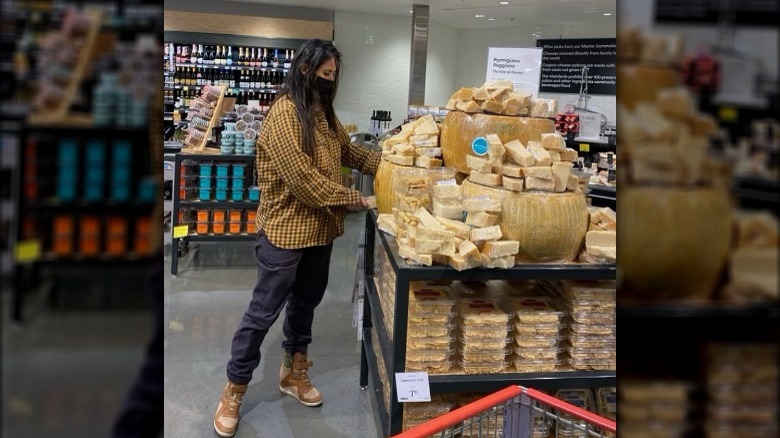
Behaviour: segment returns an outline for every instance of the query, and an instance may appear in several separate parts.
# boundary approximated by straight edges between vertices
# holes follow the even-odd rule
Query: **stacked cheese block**
[[[614,282],[604,281],[576,281],[572,282],[558,282],[562,286],[557,289],[562,307],[567,313],[567,338],[566,351],[569,358],[569,365],[575,370],[614,370],[616,366],[616,325],[615,313],[616,287]]]
[[[566,437],[587,438],[590,434],[586,431],[586,427],[593,428],[587,422],[570,415],[560,413],[560,418],[557,423],[556,438],[561,437]],[[589,389],[561,389],[556,392],[555,397],[570,404],[591,412],[595,411],[595,403],[592,391]]]
[[[616,241],[616,212],[607,207],[598,208],[594,207],[589,207],[589,228],[586,234],[585,247],[583,252],[580,256],[581,261],[593,263],[615,263],[617,254]]]
[[[392,136],[382,143],[382,150],[383,158],[392,163],[405,166],[414,166],[428,168],[438,167],[442,165],[441,157],[442,153],[439,144],[439,129],[432,115],[427,115],[401,126],[401,132]]]
[[[509,300],[508,307],[514,313],[513,326],[513,360],[515,369],[519,372],[543,372],[556,371],[563,363],[560,357],[563,351],[561,342],[562,338],[561,331],[563,313],[555,310],[551,305],[548,297],[531,296],[533,297],[520,297]]]
[[[387,253],[384,249],[382,244],[378,243],[374,245],[374,271],[375,269],[374,282],[379,300],[387,333],[392,340],[393,334],[395,299],[396,274],[393,269]]]
[[[749,212],[743,211],[738,211],[734,213],[735,234],[736,240],[730,256],[729,271],[730,280],[724,291],[725,296],[731,301],[737,302],[776,301],[780,295],[780,280],[778,276],[778,256],[780,252],[778,237],[778,220],[770,211]]]
[[[528,141],[525,146],[517,139],[503,143],[497,134],[486,134],[488,148],[486,156],[466,155],[466,165],[470,169],[469,181],[491,187],[504,187],[513,191],[535,190],[551,192],[575,191],[579,189],[579,179],[570,173],[574,162],[577,158],[577,151],[565,147],[565,142],[559,133],[543,133],[541,141]]]
[[[447,102],[445,108],[451,111],[457,110],[467,113],[484,113],[514,116],[527,116],[545,118],[554,118],[557,114],[557,101],[553,99],[532,98],[532,94],[520,91],[515,92],[512,81],[499,80],[487,83],[478,88],[470,87],[463,87],[454,93]]]
[[[595,389],[596,413],[601,417],[616,421],[617,405],[617,400],[616,387],[603,387]],[[616,433],[605,431],[605,437],[614,437]]]
[[[431,188],[430,181],[427,170],[421,169],[410,168],[400,170],[396,172],[395,181],[395,194],[393,207],[392,211],[397,231],[397,237],[402,238],[407,237],[410,229],[416,227],[420,220],[414,214],[420,209],[430,209],[431,205],[431,196],[430,192]]]
[[[454,408],[456,404],[448,394],[431,394],[431,402],[404,403],[403,412],[403,417],[402,430],[405,431],[419,425],[427,422],[448,412]]]
[[[757,344],[712,344],[707,347],[707,391],[709,398],[707,409],[706,434],[707,438],[736,437],[778,437],[778,370],[777,366],[778,346],[772,343]]]
[[[506,359],[510,339],[508,338],[509,316],[494,300],[479,298],[459,298],[457,303],[458,327],[458,364],[466,374],[486,374],[503,372],[508,365]]]
[[[387,370],[384,359],[380,342],[376,330],[371,330],[372,348],[374,354],[377,360],[377,368],[382,389],[383,397],[386,409],[389,409],[391,399],[392,385],[394,384],[394,380],[388,379]]]
[[[688,427],[689,400],[690,384],[686,382],[676,381],[651,382],[635,380],[637,381],[621,381],[621,396],[618,402],[618,413],[621,438],[655,438],[660,437],[681,438],[686,435]]]
[[[429,282],[414,281],[410,283],[408,317],[406,364],[406,371],[425,371],[430,374],[445,373],[451,368],[454,353],[453,326],[453,301],[450,296],[450,286],[433,284]]]
[[[452,168],[443,167],[436,169],[432,169],[430,173],[432,189],[432,212],[435,217],[459,221],[463,220],[462,188],[457,182],[456,178],[457,171]]]

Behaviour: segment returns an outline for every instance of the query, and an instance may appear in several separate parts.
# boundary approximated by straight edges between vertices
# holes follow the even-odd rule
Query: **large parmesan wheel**
[[[502,211],[497,222],[501,227],[503,239],[520,241],[520,250],[516,258],[518,262],[549,262],[562,263],[574,260],[578,255],[583,245],[589,222],[586,202],[582,193],[569,192],[557,193],[533,191],[515,192],[500,188],[493,188],[479,185],[466,180],[463,184],[463,196],[467,197],[485,195],[502,200]]]
[[[412,167],[394,164],[383,159],[381,161],[374,178],[374,193],[376,197],[378,213],[392,213],[392,208],[394,204],[394,188],[395,186],[394,175],[397,170],[404,169],[409,169]]]
[[[678,87],[680,82],[678,74],[674,69],[661,67],[652,67],[641,65],[625,65],[619,64],[617,70],[617,92],[619,97],[619,103],[626,106],[627,109],[633,110],[635,105],[639,102],[656,102],[659,89]]]
[[[622,280],[621,298],[630,299],[680,300],[701,301],[711,297],[720,279],[726,264],[731,240],[731,210],[729,195],[722,190],[713,188],[685,189],[681,188],[635,187],[621,187],[617,213],[620,220],[618,231],[618,271]]]
[[[541,141],[541,134],[554,132],[554,122],[550,119],[482,114],[470,114],[459,111],[452,111],[447,114],[442,125],[440,140],[444,164],[449,167],[453,167],[462,173],[469,173],[470,169],[466,165],[466,156],[472,154],[471,147],[472,141],[477,137],[493,133],[497,134],[503,143],[518,139],[525,145],[530,140]]]

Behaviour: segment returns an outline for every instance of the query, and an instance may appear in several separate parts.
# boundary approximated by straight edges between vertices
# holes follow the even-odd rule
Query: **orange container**
[[[81,237],[88,236],[93,236],[99,234],[100,222],[98,218],[94,216],[83,216],[80,220]]]
[[[256,232],[256,228],[254,220],[253,222],[247,222],[246,225],[246,232],[249,234],[255,234]]]
[[[256,216],[257,212],[258,211],[249,209],[248,211],[247,209],[247,220],[248,224],[249,222],[254,223],[256,219]]]
[[[90,256],[97,255],[99,251],[99,240],[95,238],[80,238],[79,250],[82,255]]]
[[[225,210],[213,210],[213,221],[216,222],[225,222],[226,220],[226,214]]]
[[[74,224],[72,216],[66,216],[55,216],[53,226],[55,235],[72,235],[74,232]]]
[[[136,238],[134,248],[135,246],[135,252],[140,255],[148,255],[151,251],[151,243],[148,238]]]
[[[136,235],[142,235],[147,236],[151,231],[151,218],[147,217],[141,217],[136,220]]]
[[[212,230],[214,234],[216,234],[220,235],[225,233],[225,226],[226,226],[225,222],[214,222],[212,225]]]
[[[120,217],[110,217],[107,221],[107,231],[108,235],[112,236],[119,235],[125,235],[127,232],[127,219]]]
[[[206,221],[198,221],[200,222],[196,222],[196,228],[197,234],[208,234],[209,232],[209,226],[210,222]]]
[[[73,251],[73,246],[71,238],[55,238],[53,241],[52,250],[55,254],[61,256],[66,255],[70,255]]]
[[[240,234],[242,226],[241,228],[242,223],[239,221],[230,221],[229,224],[229,232],[232,234]]]
[[[237,209],[231,209],[229,212],[229,220],[232,221],[241,221],[242,217],[243,210]]]
[[[127,249],[126,246],[126,242],[124,237],[112,237],[107,240],[106,247],[106,252],[111,255],[119,255],[125,253]]]
[[[206,209],[198,209],[197,212],[197,221],[207,221],[209,220],[209,216],[210,210]]]

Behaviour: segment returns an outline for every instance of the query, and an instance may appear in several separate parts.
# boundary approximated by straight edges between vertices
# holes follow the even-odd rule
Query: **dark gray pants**
[[[255,246],[255,255],[259,265],[257,283],[254,289],[251,301],[233,337],[231,355],[227,365],[227,376],[232,383],[243,384],[249,383],[253,372],[260,363],[260,348],[269,329],[277,319],[286,303],[286,316],[283,329],[285,337],[282,346],[288,353],[305,352],[312,339],[311,335],[314,310],[321,301],[327,285],[332,244],[293,250],[277,248],[269,242],[264,232],[260,230]]]

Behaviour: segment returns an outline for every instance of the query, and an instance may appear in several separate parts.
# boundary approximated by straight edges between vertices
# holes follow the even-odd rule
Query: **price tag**
[[[24,263],[34,262],[40,258],[41,250],[41,245],[40,240],[32,239],[18,242],[16,246],[15,257],[17,262]]]
[[[428,376],[428,372],[411,372],[407,373],[396,373],[395,376],[398,402],[430,402],[431,400]]]
[[[177,226],[173,228],[173,238],[179,238],[186,237],[189,233],[189,225],[180,225],[182,226]]]
[[[590,151],[589,144],[585,143],[580,143],[579,146],[579,151],[582,152],[588,152]]]

